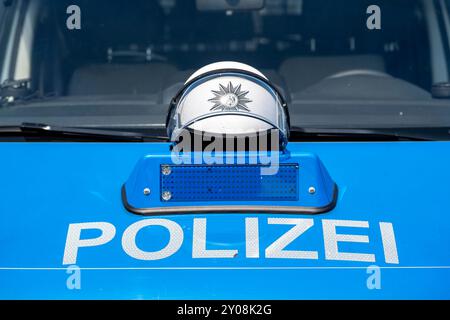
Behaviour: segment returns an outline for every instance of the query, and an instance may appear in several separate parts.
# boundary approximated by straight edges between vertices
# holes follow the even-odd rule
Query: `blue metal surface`
[[[0,298],[45,298],[92,299],[99,298],[162,299],[171,298],[192,299],[201,298],[212,299],[241,298],[264,299],[411,299],[450,299],[450,189],[450,142],[394,142],[390,143],[291,143],[289,147],[292,157],[305,153],[316,154],[340,189],[338,204],[331,212],[319,216],[266,214],[195,214],[145,218],[128,213],[122,205],[120,190],[139,159],[147,155],[158,157],[169,153],[167,144],[87,144],[7,143],[0,145],[0,196]],[[183,233],[182,246],[173,254],[160,260],[140,260],[130,256],[124,248],[124,231],[136,222],[163,219],[178,224]],[[81,288],[72,290],[67,287],[67,265],[63,263],[69,225],[102,221],[115,227],[114,237],[103,245],[79,248],[76,263],[81,269]],[[368,236],[369,243],[339,242],[339,251],[373,254],[374,262],[336,260],[326,252],[326,227],[330,221],[364,221],[367,227],[338,227],[338,232]],[[282,258],[267,257],[267,248],[289,230],[293,225],[273,224],[272,218],[311,219],[313,225],[285,249],[290,250],[316,251],[318,259]],[[212,250],[238,250],[232,258],[198,258],[193,255],[198,238],[194,237],[195,219],[206,219],[206,248]],[[155,251],[165,247],[170,237],[163,227],[146,227],[135,238],[136,245],[146,251]],[[259,226],[259,257],[248,257],[246,253],[246,220],[255,217]],[[398,263],[388,262],[380,229],[382,222],[392,224],[395,234]],[[380,267],[380,289],[371,289],[368,285],[370,264]],[[98,230],[82,230],[81,239],[98,237]],[[159,181],[159,173],[152,177]]]
[[[275,174],[269,175],[261,175],[261,165],[178,165],[167,167],[171,170],[170,174],[161,173],[160,176],[161,185],[159,189],[161,194],[164,192],[171,192],[171,198],[167,201],[176,202],[217,201],[298,201],[298,164],[281,164]],[[166,201],[163,199],[159,201]]]

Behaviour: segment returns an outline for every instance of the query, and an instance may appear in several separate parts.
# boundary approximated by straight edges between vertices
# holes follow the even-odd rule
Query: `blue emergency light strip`
[[[265,175],[261,174],[262,165],[197,165],[161,166],[160,174],[161,188],[161,195],[170,193],[170,201],[178,202],[213,201],[298,201],[298,164],[280,164],[275,174]],[[164,168],[170,168],[165,171]]]
[[[141,215],[159,215],[197,213],[274,213],[301,214],[317,214],[330,211],[336,206],[338,189],[325,167],[316,155],[307,153],[286,153],[281,155],[278,170],[274,175],[262,174],[261,170],[264,166],[259,164],[255,165],[246,164],[242,165],[209,165],[205,164],[187,165],[170,164],[170,157],[166,155],[149,155],[142,158],[137,164],[122,189],[122,200],[125,208],[130,212]]]

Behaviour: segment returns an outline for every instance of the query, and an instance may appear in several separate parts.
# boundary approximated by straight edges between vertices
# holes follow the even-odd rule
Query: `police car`
[[[13,0],[0,2],[0,252],[0,299],[450,299],[450,187],[450,44],[449,5],[448,1],[404,0],[243,0],[239,1],[167,0],[60,0]]]

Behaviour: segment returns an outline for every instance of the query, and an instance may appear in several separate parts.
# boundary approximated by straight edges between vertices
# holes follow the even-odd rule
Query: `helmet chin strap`
[[[227,112],[227,115],[235,115],[253,118],[266,123],[272,127],[272,128],[268,130],[275,129],[282,133],[282,129],[277,126],[275,126],[272,122],[265,118],[255,114],[250,113],[234,112]],[[214,113],[210,113],[196,118],[184,124],[184,127],[190,127],[195,123],[206,119],[215,117],[220,116],[220,114]],[[179,137],[179,134],[174,136],[175,137],[170,139],[174,140]],[[223,134],[227,134],[225,133],[220,133]]]

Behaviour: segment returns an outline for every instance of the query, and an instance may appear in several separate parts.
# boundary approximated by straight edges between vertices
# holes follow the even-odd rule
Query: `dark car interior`
[[[431,86],[430,64],[428,38],[421,3],[413,0],[378,0],[383,11],[382,30],[369,30],[366,26],[366,8],[372,1],[346,0],[345,5],[335,0],[266,0],[262,10],[232,11],[201,11],[193,0],[115,0],[80,0],[64,1],[48,1],[47,10],[41,17],[34,44],[32,77],[34,89],[43,95],[69,96],[162,94],[169,98],[195,70],[209,63],[227,60],[243,62],[258,68],[291,99],[318,95],[325,98],[342,87],[347,88],[349,83],[359,83],[359,90],[342,93],[351,96],[363,92],[374,98],[382,92],[395,98],[399,91],[412,97],[427,97]],[[67,15],[65,11],[69,4],[79,5],[82,13],[82,26],[80,30],[68,30],[65,26]]]

